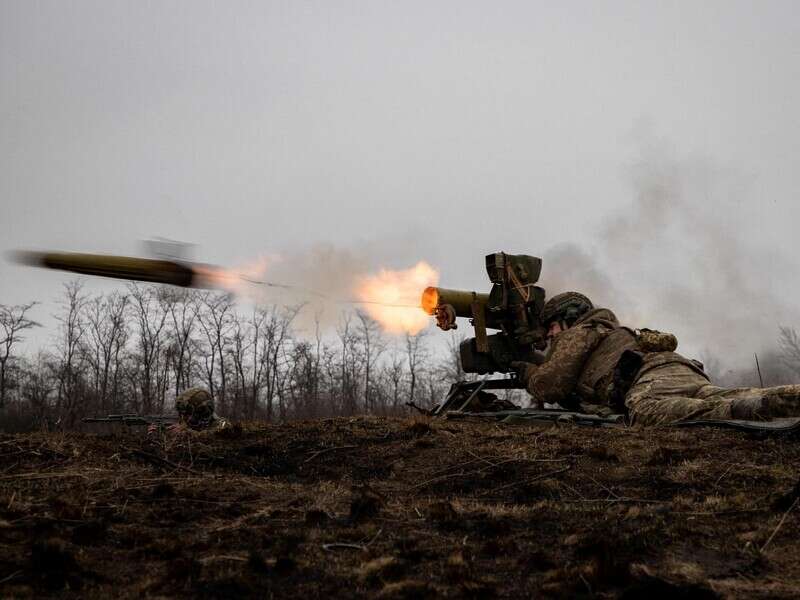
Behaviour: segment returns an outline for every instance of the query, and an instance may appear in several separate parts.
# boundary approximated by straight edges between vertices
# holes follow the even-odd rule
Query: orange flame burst
[[[405,333],[416,334],[428,325],[429,319],[420,304],[420,299],[426,287],[438,284],[439,272],[423,260],[413,267],[405,270],[391,270],[383,269],[375,275],[360,278],[357,289],[357,296],[370,316],[380,323],[385,330],[394,333]]]

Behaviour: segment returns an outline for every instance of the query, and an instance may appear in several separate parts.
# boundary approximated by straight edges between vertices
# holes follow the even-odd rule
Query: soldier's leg
[[[647,371],[635,382],[627,394],[625,403],[633,424],[652,425],[660,425],[690,420],[705,419],[732,419],[730,400],[709,394],[710,398],[698,398],[698,390],[710,385],[707,378],[682,363],[669,363]]]
[[[791,385],[777,386],[764,389],[764,407],[767,413],[773,418],[786,417],[795,417],[800,416],[800,385]]]
[[[733,418],[753,420],[800,416],[800,385],[788,385],[765,388],[737,388],[727,389],[709,385],[702,388],[698,391],[697,396],[703,398],[720,398],[731,402]]]
[[[685,421],[705,419],[732,419],[731,401],[720,398],[700,399],[691,397],[671,396],[657,396],[644,393],[629,393],[625,401],[632,424],[649,425],[661,425]]]

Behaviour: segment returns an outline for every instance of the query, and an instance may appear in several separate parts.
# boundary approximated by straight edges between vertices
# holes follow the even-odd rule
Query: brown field
[[[386,419],[358,417],[269,426],[251,425],[207,434],[147,437],[142,430],[109,434],[41,434],[0,436],[0,597],[308,597],[519,597],[523,596],[674,597],[797,597],[800,593],[799,441],[786,438],[761,439],[742,433],[712,430],[612,430],[563,425],[504,426],[480,422]]]

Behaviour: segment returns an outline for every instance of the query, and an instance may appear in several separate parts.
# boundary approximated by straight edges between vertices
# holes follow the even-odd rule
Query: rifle
[[[485,379],[478,382],[459,381],[453,384],[444,402],[433,412],[437,416],[449,410],[463,410],[477,394],[489,389],[524,389],[524,384],[518,380],[510,363],[517,361],[541,364],[545,358],[541,351],[547,346],[546,333],[540,318],[545,299],[545,289],[535,285],[541,273],[542,260],[538,257],[498,252],[485,256],[486,271],[492,286],[488,294],[432,287],[426,288],[420,302],[425,311],[436,318],[437,327],[445,331],[457,328],[456,317],[467,317],[474,328],[475,336],[464,340],[459,347],[460,361],[464,372],[482,374],[502,373],[509,376],[498,379]],[[489,336],[487,329],[499,330]]]
[[[141,426],[154,425],[163,426],[176,423],[180,420],[177,415],[141,415],[134,413],[128,413],[124,414],[113,414],[102,417],[86,417],[81,420],[85,423],[121,423],[127,426]]]

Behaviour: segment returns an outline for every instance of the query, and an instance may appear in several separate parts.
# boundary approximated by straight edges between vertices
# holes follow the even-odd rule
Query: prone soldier
[[[515,361],[512,365],[536,403],[558,403],[566,408],[597,412],[626,410],[633,424],[658,425],[700,419],[770,420],[774,418],[800,416],[800,384],[765,388],[724,388],[712,385],[701,364],[675,352],[677,341],[673,335],[647,330],[636,331],[620,325],[613,312],[604,308],[595,308],[590,299],[578,292],[566,292],[555,296],[544,305],[541,318],[551,345],[542,364]]]
[[[215,411],[214,400],[210,393],[203,388],[195,387],[184,391],[175,399],[175,408],[179,418],[179,424],[191,430],[197,431],[222,429],[228,426],[228,421],[218,416]]]
[[[229,426],[229,421],[216,415],[213,397],[205,388],[194,387],[186,390],[176,397],[175,404],[175,409],[178,416],[176,423],[169,426],[167,430],[174,433],[185,431],[210,431],[223,429]],[[160,428],[156,425],[151,425],[148,429],[148,433],[154,433]]]

